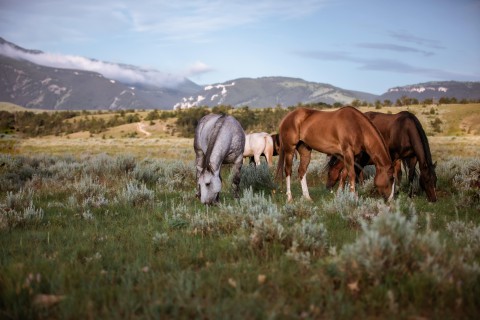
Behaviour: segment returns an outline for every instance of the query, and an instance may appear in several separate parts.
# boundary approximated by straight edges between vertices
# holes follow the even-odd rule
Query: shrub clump
[[[135,182],[128,182],[124,189],[119,192],[117,199],[117,201],[122,203],[126,203],[134,207],[139,206],[149,205],[153,204],[154,198],[154,191],[148,189],[146,185],[141,183]]]
[[[20,189],[18,193],[8,192],[4,201],[6,202],[0,203],[0,229],[10,229],[40,222],[44,216],[44,212],[42,208],[36,208],[33,203],[33,191],[30,189]]]
[[[401,213],[397,205],[396,211],[383,214],[373,219],[372,223],[362,222],[362,234],[355,242],[344,247],[338,257],[338,263],[349,281],[359,283],[363,286],[373,286],[383,283],[387,280],[400,282],[416,274],[430,280],[437,284],[453,284],[459,281],[472,281],[480,278],[480,268],[476,262],[468,262],[462,250],[450,251],[445,242],[441,240],[438,233],[428,230],[424,232],[417,232],[417,218],[415,214],[409,219]]]
[[[360,196],[348,190],[348,186],[345,189],[337,191],[334,197],[330,200],[323,201],[322,209],[327,213],[334,214],[338,214],[352,225],[357,227],[364,220],[369,220],[384,212],[389,208],[382,202],[377,199],[369,198]]]
[[[251,187],[254,191],[265,190],[269,191],[271,190],[275,190],[276,186],[269,168],[265,162],[257,166],[251,165],[242,166],[241,172],[240,189],[245,190]]]

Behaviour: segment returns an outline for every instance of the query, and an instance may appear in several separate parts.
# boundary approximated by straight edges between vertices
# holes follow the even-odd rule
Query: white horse
[[[272,167],[273,161],[272,159],[274,151],[274,143],[272,138],[269,133],[261,132],[259,133],[252,133],[246,135],[244,152],[242,157],[251,157],[253,156],[255,164],[258,165],[260,164],[260,156],[263,154],[266,158],[268,165]]]

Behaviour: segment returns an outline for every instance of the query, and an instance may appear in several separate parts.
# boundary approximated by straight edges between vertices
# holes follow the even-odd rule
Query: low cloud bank
[[[0,45],[0,54],[19,60],[26,60],[39,65],[64,69],[71,69],[95,72],[102,74],[104,77],[129,84],[134,84],[151,85],[161,87],[174,87],[186,80],[186,77],[192,76],[210,71],[210,67],[201,62],[196,63],[185,71],[184,74],[169,74],[153,69],[143,69],[133,66],[119,64],[89,59],[84,57],[71,55],[66,55],[38,52],[31,52],[18,49],[6,43]]]

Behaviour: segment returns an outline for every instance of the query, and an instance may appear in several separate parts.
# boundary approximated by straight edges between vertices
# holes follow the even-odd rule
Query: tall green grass
[[[283,187],[273,180],[273,172],[267,166],[253,167],[245,166],[242,171],[242,195],[238,200],[232,197],[227,167],[223,173],[224,183],[219,206],[205,207],[195,198],[195,171],[193,163],[149,158],[140,160],[128,155],[113,157],[102,154],[78,157],[41,155],[32,157],[0,155],[0,318],[10,319],[31,318],[239,318],[405,318],[420,317],[448,319],[475,318],[480,310],[480,230],[478,176],[480,165],[477,159],[453,158],[437,166],[440,199],[437,203],[428,203],[422,193],[410,200],[403,192],[389,205],[373,194],[369,183],[359,189],[358,198],[346,192],[331,193],[324,188],[323,159],[313,161],[308,177],[313,203],[300,198],[299,182],[293,181],[294,202],[286,205]]]

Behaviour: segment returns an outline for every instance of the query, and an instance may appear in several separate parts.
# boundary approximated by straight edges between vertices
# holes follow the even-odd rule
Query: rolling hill
[[[192,96],[185,97],[173,107],[177,109],[189,108],[202,105],[213,106],[222,104],[237,107],[246,106],[255,107],[270,107],[278,105],[284,106],[291,106],[300,103],[314,103],[321,102],[331,104],[338,102],[344,104],[351,103],[354,99],[365,100],[371,102],[375,101],[376,96],[372,94],[346,90],[326,84],[311,82],[296,78],[280,77],[264,77],[256,79],[246,78],[237,79],[218,84],[205,86],[203,90]]]

